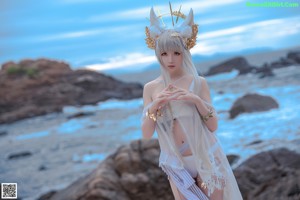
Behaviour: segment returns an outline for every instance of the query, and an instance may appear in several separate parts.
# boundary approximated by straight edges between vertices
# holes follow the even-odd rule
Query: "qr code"
[[[17,199],[17,183],[2,183],[1,186],[1,198],[4,199]]]

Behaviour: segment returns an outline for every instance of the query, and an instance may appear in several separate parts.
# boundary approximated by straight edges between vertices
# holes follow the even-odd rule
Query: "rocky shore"
[[[138,200],[142,199],[147,200],[169,200],[173,199],[172,193],[166,176],[158,166],[159,149],[159,145],[156,139],[150,140],[137,140],[133,141],[128,145],[122,146],[113,154],[107,158],[92,172],[86,176],[79,179],[68,187],[60,191],[52,191],[40,197],[39,200],[61,200],[65,199],[72,200],[116,200]],[[279,200],[284,199],[297,200],[300,196],[300,154],[284,148],[280,148],[260,153],[248,159],[235,169],[234,172],[236,178],[244,200]]]
[[[239,71],[239,75],[247,74],[248,73],[259,74],[259,77],[262,78],[269,76],[274,76],[272,70],[280,68],[287,67],[292,65],[296,66],[300,66],[300,51],[290,51],[292,52],[288,52],[286,56],[279,59],[270,63],[265,63],[261,66],[253,66],[249,64],[247,60],[243,57],[237,57],[227,60],[216,65],[210,67],[208,71],[203,75],[208,76],[226,72],[230,72],[235,69]]]
[[[110,98],[123,99],[130,99],[137,98],[142,96],[142,85],[137,83],[127,83],[117,80],[112,77],[92,71],[82,69],[73,71],[67,63],[44,59],[37,60],[23,60],[18,63],[12,62],[4,63],[0,71],[0,123],[7,123],[26,118],[56,112],[60,112],[64,106],[71,105],[76,106],[88,104],[95,104]]]
[[[119,81],[106,75],[86,70],[71,70],[67,63],[42,59],[37,60],[24,60],[18,63],[9,62],[3,65],[0,71],[0,144],[1,148],[0,177],[5,181],[18,182],[19,198],[26,200],[47,199],[173,199],[166,177],[157,166],[159,150],[157,140],[144,141],[140,140],[130,141],[141,137],[139,119],[142,107],[142,86],[144,79],[151,78],[148,71],[137,77],[133,75],[127,80]],[[298,108],[299,92],[299,52],[290,52],[289,56],[294,64],[288,68],[290,62],[283,62],[283,58],[278,59],[281,65],[272,62],[268,64],[270,71],[256,73],[252,70],[228,79],[213,79],[219,76],[208,77],[218,111],[221,117],[218,134],[231,162],[241,190],[245,199],[299,199],[299,154],[295,153],[299,144]],[[226,60],[233,66],[225,72],[236,70],[244,72],[243,68],[238,69],[234,67],[234,63],[247,65],[247,60],[242,57]],[[228,76],[221,71],[229,64],[223,62],[214,66],[221,70],[213,75]],[[105,100],[111,98],[127,99],[138,98],[130,101]],[[275,149],[283,146],[290,149]],[[140,84],[128,82],[135,81]]]
[[[67,105],[77,106],[89,104],[94,104],[111,98],[122,99],[130,99],[142,97],[143,86],[138,83],[124,82],[103,74],[88,70],[81,69],[73,71],[67,63],[46,59],[38,59],[36,60],[23,60],[18,63],[12,62],[8,62],[3,64],[0,71],[0,97],[0,124],[13,122],[22,119],[46,114],[54,112],[61,112],[63,107]],[[225,61],[210,67],[208,72],[203,75],[209,76],[231,71],[235,69],[239,71],[239,75],[243,75],[248,73],[259,74],[260,78],[274,76],[272,70],[293,65],[300,66],[300,51],[293,51],[278,60],[270,63],[266,63],[259,67],[250,65],[244,57],[236,57]],[[235,115],[236,114],[232,114],[232,119]]]

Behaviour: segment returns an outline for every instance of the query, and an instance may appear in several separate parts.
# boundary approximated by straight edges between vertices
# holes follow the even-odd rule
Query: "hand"
[[[195,102],[194,101],[196,97],[197,96],[193,93],[189,91],[173,85],[169,85],[169,90],[171,93],[169,97],[170,100],[182,100],[191,102]]]
[[[152,112],[154,110],[160,109],[166,105],[171,99],[171,95],[173,94],[172,90],[172,86],[170,84],[169,86],[165,88],[160,92],[157,95],[156,99],[153,101],[155,102],[153,108],[151,108],[150,112]]]

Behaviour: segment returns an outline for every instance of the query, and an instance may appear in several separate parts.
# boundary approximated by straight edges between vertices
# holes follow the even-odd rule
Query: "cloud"
[[[129,31],[137,27],[136,25],[129,25],[125,26],[118,26],[108,27],[97,29],[88,30],[69,32],[45,36],[36,37],[32,39],[32,40],[40,42],[50,41],[57,40],[61,40],[77,38],[94,36],[101,35],[110,35],[116,33],[120,33]]]
[[[199,33],[197,40],[200,42],[190,51],[194,54],[210,54],[218,52],[236,51],[247,48],[252,48],[264,46],[275,47],[282,38],[286,38],[291,35],[296,35],[300,33],[300,16],[295,17],[280,19],[275,19],[262,21],[220,30],[203,33]]]
[[[242,16],[230,16],[219,18],[200,19],[199,22],[199,23],[201,26],[206,25],[219,23],[224,22],[229,23],[227,22],[240,20],[253,18],[256,16],[254,15],[244,15]],[[195,19],[195,21],[199,21],[197,20]]]
[[[141,64],[145,66],[145,65],[150,64],[156,61],[156,57],[154,56],[145,55],[140,53],[133,53],[123,56],[119,56],[108,59],[108,61],[104,63],[100,64],[96,64],[90,65],[84,67],[93,70],[100,71],[110,69],[114,69],[128,67],[132,67],[136,66],[140,67]]]
[[[200,1],[194,0],[196,1],[190,1],[183,3],[178,3],[174,4],[173,8],[179,8],[181,4],[182,6],[182,11],[185,12],[189,11],[191,7],[194,11],[197,10],[197,12],[201,12],[202,13],[207,11],[211,9],[216,9],[217,7],[221,7],[225,5],[235,4],[241,2],[245,1],[243,0],[218,0],[210,1],[204,0]]]
[[[300,17],[291,17],[291,18],[267,20],[230,28],[204,33],[199,33],[198,38],[198,43],[191,51],[192,54],[202,54],[207,55],[219,52],[237,51],[248,48],[254,48],[266,46],[272,47],[272,44],[276,44],[277,38],[279,42],[281,37],[285,37],[289,35],[300,33]],[[85,67],[94,70],[103,70],[120,68],[127,67],[139,67],[144,64],[144,66],[156,62],[155,56],[151,56],[139,53],[132,53],[127,55],[110,58],[105,63],[89,65]]]
[[[92,16],[87,19],[87,22],[102,22],[107,21],[126,20],[130,20],[137,19],[135,20],[143,19],[150,16],[149,15],[150,11],[150,7],[141,7],[143,8],[138,8],[129,10],[104,14]],[[182,3],[176,3],[172,4],[173,9],[178,9],[182,4],[182,10],[183,12],[187,12],[192,8],[198,12],[202,12],[202,13],[209,10],[210,9],[216,9],[216,7],[232,4],[241,2],[244,0],[219,0],[209,1],[201,0],[203,1],[196,0],[198,1],[186,1]],[[169,12],[169,7],[167,3],[162,4],[164,5],[160,5],[154,6],[154,10],[159,10],[163,12],[165,11]]]
[[[38,39],[36,40],[43,41],[60,40],[74,38],[84,37],[89,36],[97,35],[103,33],[104,30],[102,29],[98,29],[100,30],[95,30],[79,31],[63,33],[54,35],[46,36],[41,36],[40,38],[36,38]]]
[[[59,0],[58,3],[65,4],[78,4],[83,3],[87,4],[85,3],[96,2],[108,2],[105,0]],[[114,0],[109,0],[112,1]]]

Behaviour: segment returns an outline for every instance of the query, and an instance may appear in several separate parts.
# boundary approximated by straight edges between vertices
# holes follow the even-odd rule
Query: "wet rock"
[[[235,69],[239,71],[239,75],[250,73],[258,74],[259,78],[263,78],[267,77],[274,76],[273,69],[281,68],[286,67],[293,65],[299,65],[300,63],[300,51],[292,51],[294,52],[289,52],[286,57],[281,57],[281,58],[270,63],[266,63],[263,65],[259,67],[253,66],[250,65],[244,57],[236,57],[225,61],[219,64],[210,67],[207,73],[205,73],[205,76],[208,76],[226,72],[230,72],[234,69]]]
[[[237,162],[240,158],[240,156],[231,154],[229,155],[227,155],[227,160],[228,158],[229,163],[231,166]]]
[[[38,169],[39,171],[43,171],[48,169],[47,168],[45,165],[41,165]]]
[[[158,199],[174,199],[166,176],[158,166],[159,148],[158,141],[155,139],[151,140],[137,140],[128,145],[120,147],[116,152],[108,157],[92,172],[88,175],[79,179],[75,182],[63,190],[51,193],[49,198],[39,198],[47,200],[59,200],[63,199],[74,200],[84,199],[85,200],[111,200],[115,199],[122,200],[138,200],[143,199],[147,200]],[[234,173],[243,196],[244,200],[261,200],[270,199],[274,200],[289,199],[296,199],[299,197],[300,173],[300,155],[286,149],[277,149],[260,153],[248,159],[235,169]],[[240,156],[236,155],[231,155],[227,157],[231,160],[235,160]]]
[[[229,112],[230,114],[230,118],[232,119],[242,113],[247,113],[256,112],[267,111],[274,108],[278,108],[279,106],[277,102],[271,97],[258,94],[253,94],[249,93],[251,94],[247,94],[242,97],[238,98],[234,103]]]
[[[8,160],[11,160],[23,158],[27,157],[32,156],[32,153],[28,151],[21,151],[23,152],[13,153],[9,155],[8,155],[7,159],[8,157]]]
[[[271,77],[275,75],[274,74],[272,70],[272,68],[269,64],[265,64],[261,67],[256,69],[255,73],[259,75],[259,78]]]
[[[259,144],[263,142],[262,140],[256,140],[248,144],[248,146]]]
[[[295,65],[298,63],[294,60],[289,58],[280,58],[280,63],[282,63],[282,65],[287,66]]]
[[[7,131],[0,131],[0,137],[3,136],[4,136],[8,135]]]
[[[288,58],[294,61],[298,64],[300,64],[300,51],[291,51],[293,52],[289,52],[287,55],[287,59]]]
[[[246,74],[257,68],[250,66],[246,59],[242,57],[237,57],[232,59],[231,59],[221,63],[214,66],[210,67],[209,71],[205,74],[207,76],[214,75],[219,73],[230,72],[234,69],[238,70],[239,71],[239,75],[242,74]]]
[[[38,198],[38,200],[50,200],[51,198],[57,191],[51,190],[53,191],[50,191],[47,193]]]
[[[116,152],[107,158],[90,174],[85,177],[81,178],[65,189],[57,192],[49,200],[60,200],[62,199],[75,200],[83,199],[88,200],[111,200],[141,200],[139,199],[148,200],[156,199],[159,200],[174,200],[167,177],[158,166],[159,148],[158,140],[154,139],[152,140],[140,140],[132,141],[130,145],[120,147]]]
[[[77,118],[89,116],[91,116],[95,114],[92,112],[79,112],[77,113],[76,113],[67,117],[68,119]]]
[[[271,199],[273,200],[290,199],[294,200],[299,199],[300,195],[300,189],[299,191],[300,181],[300,155],[296,153],[283,148],[260,153],[250,158],[243,163],[234,170],[235,175],[244,200],[262,200]]]

